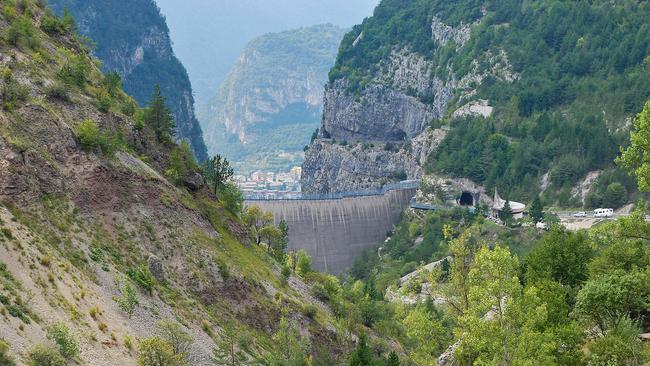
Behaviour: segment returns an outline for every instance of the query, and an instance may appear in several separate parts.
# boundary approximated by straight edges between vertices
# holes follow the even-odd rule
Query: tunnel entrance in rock
[[[464,206],[474,206],[474,199],[473,195],[469,192],[465,192],[467,191],[463,192],[462,193],[459,199],[459,205]]]

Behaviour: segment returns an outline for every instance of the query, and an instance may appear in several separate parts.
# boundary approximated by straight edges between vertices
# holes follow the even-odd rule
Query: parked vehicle
[[[613,217],[613,209],[609,208],[601,208],[594,210],[594,217],[599,218],[608,218]]]
[[[576,213],[575,214],[574,212],[573,217],[580,218],[587,217],[587,216],[586,212],[582,211]]]

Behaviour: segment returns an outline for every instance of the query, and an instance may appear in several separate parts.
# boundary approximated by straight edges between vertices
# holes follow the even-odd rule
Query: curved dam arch
[[[385,240],[386,234],[399,219],[401,212],[408,207],[416,192],[417,187],[388,190],[381,194],[330,199],[251,200],[245,200],[245,206],[257,206],[264,211],[272,212],[276,225],[282,220],[286,221],[289,227],[289,250],[305,249],[313,259],[313,265],[315,269],[339,275],[353,264],[355,258],[366,249],[377,246]]]

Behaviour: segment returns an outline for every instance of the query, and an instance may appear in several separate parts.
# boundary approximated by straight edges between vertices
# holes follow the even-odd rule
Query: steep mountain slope
[[[208,157],[198,121],[195,115],[192,88],[186,70],[174,54],[167,25],[158,8],[153,0],[95,1],[63,0],[53,0],[49,2],[59,15],[67,8],[77,21],[80,32],[96,43],[97,47],[93,54],[103,62],[102,70],[106,72],[117,71],[122,77],[125,90],[144,106],[150,98],[155,84],[159,84],[176,118],[178,139],[188,139],[197,158],[201,161]]]
[[[549,203],[559,200],[566,204],[572,196],[579,200],[571,189],[589,172],[606,170],[607,179],[623,175],[610,170],[625,128],[650,93],[648,53],[650,40],[645,36],[650,9],[646,2],[626,1],[614,3],[606,1],[582,2],[548,0],[532,3],[524,1],[485,1],[383,0],[373,16],[354,28],[344,39],[326,91],[323,121],[319,137],[307,151],[303,172],[303,189],[312,193],[373,187],[398,177],[419,178],[425,169],[430,173],[469,178],[491,190],[497,185],[503,193],[529,199],[544,190]],[[422,141],[422,132],[430,128],[446,136],[438,149],[439,140]],[[381,156],[379,161],[393,161],[382,172],[371,169],[373,156]],[[620,183],[630,190],[634,183],[620,177]],[[337,141],[346,147],[342,153]],[[423,159],[422,150],[430,155]]]
[[[217,96],[201,117],[206,143],[211,153],[223,152],[243,170],[259,168],[281,168],[302,162],[303,147],[307,144],[312,133],[318,127],[322,110],[322,87],[327,79],[327,74],[334,62],[340,41],[346,31],[333,25],[320,25],[283,32],[264,35],[250,42],[246,47],[228,78],[220,87]]]
[[[169,354],[166,344],[143,341],[162,332],[159,321],[166,319],[192,339],[182,343],[191,365],[211,365],[212,349],[232,345],[248,363],[267,359],[278,347],[271,336],[283,327],[282,316],[296,325],[303,336],[308,336],[314,353],[321,347],[334,356],[341,348],[329,308],[309,295],[311,286],[291,274],[280,275],[280,267],[261,246],[255,245],[248,226],[241,221],[236,207],[228,209],[205,186],[188,148],[159,140],[153,128],[122,111],[134,112],[134,101],[99,72],[98,63],[69,31],[69,25],[48,14],[42,2],[26,0],[16,4],[4,1],[0,19],[0,93],[2,105],[0,120],[0,360],[6,360],[5,352],[21,366],[45,354],[37,345],[44,344],[53,349],[51,326],[64,323],[78,343],[80,352],[74,357],[73,347],[68,348],[76,365],[134,365],[146,344]]]

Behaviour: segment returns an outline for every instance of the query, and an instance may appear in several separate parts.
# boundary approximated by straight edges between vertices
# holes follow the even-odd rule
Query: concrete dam
[[[289,227],[289,250],[305,249],[313,259],[313,265],[315,269],[335,274],[343,272],[353,264],[355,258],[366,249],[377,246],[385,240],[386,234],[397,222],[402,211],[408,207],[416,192],[417,184],[412,184],[393,189],[385,189],[379,194],[332,197],[313,199],[308,198],[280,200],[247,199],[244,204],[248,206],[255,205],[264,211],[273,213],[275,223],[285,220]]]

